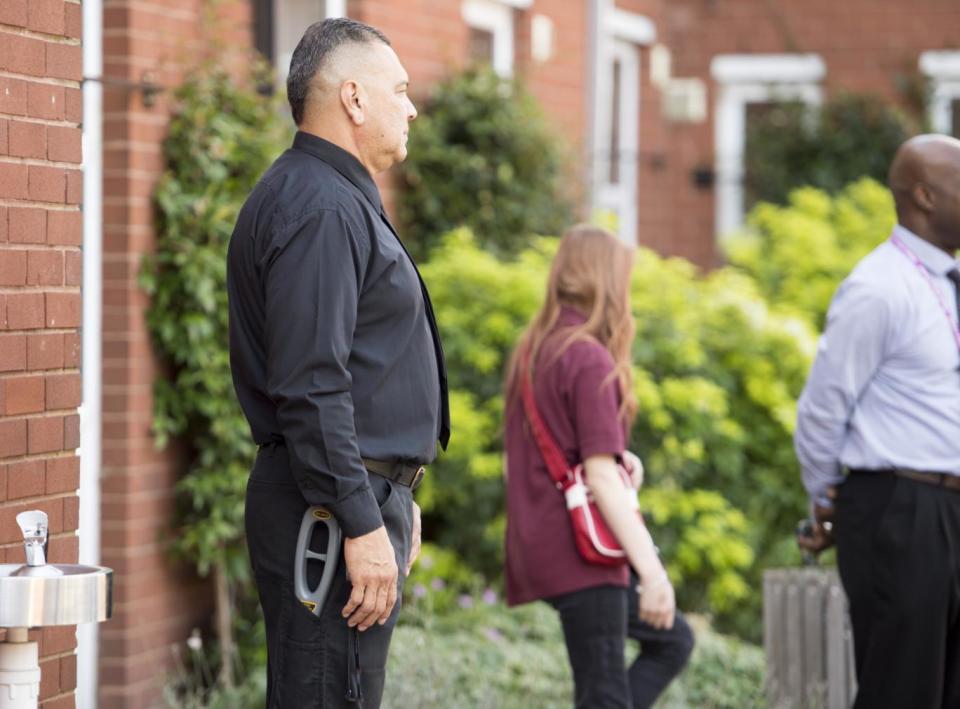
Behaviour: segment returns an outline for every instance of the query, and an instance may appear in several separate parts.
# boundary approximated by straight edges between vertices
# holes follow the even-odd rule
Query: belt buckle
[[[416,471],[410,486],[412,490],[416,489],[422,481],[422,480],[425,475],[426,470],[425,466],[420,465]]]

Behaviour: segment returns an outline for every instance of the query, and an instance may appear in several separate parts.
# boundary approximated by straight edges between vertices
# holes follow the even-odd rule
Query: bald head
[[[948,136],[928,134],[917,136],[905,142],[898,150],[890,169],[888,183],[894,198],[899,222],[919,236],[948,251],[960,249],[960,140]]]

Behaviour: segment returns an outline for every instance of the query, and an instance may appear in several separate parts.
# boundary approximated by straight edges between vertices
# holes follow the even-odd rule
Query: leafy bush
[[[761,201],[783,204],[791,191],[799,187],[813,186],[834,194],[849,183],[866,176],[884,182],[890,163],[899,145],[919,130],[920,126],[882,98],[869,95],[842,93],[833,97],[820,107],[809,107],[797,102],[775,103],[750,124],[747,136],[746,159],[746,186],[748,208]]]
[[[791,442],[795,405],[814,349],[814,335],[804,322],[769,309],[748,277],[725,268],[701,278],[690,264],[641,250],[637,257],[632,297],[639,328],[634,348],[639,413],[632,435],[633,445],[647,463],[649,490],[640,495],[651,526],[677,579],[682,607],[716,613],[720,621],[754,637],[758,634],[759,572],[767,565],[797,560],[791,529],[806,509]],[[491,579],[499,577],[502,562],[503,492],[501,463],[502,411],[501,378],[506,357],[541,298],[554,242],[544,239],[513,259],[501,261],[478,246],[466,229],[450,233],[422,270],[433,294],[447,352],[456,425],[450,451],[435,463],[420,493],[427,536]]]
[[[791,193],[785,206],[766,203],[758,205],[748,216],[746,228],[726,240],[725,249],[730,264],[753,279],[764,297],[770,302],[809,318],[818,330],[822,328],[829,303],[838,284],[852,269],[859,260],[888,236],[896,220],[892,197],[887,189],[876,181],[866,178],[849,184],[833,199],[824,191],[810,187],[797,189]]]
[[[402,165],[403,195],[398,205],[405,241],[415,255],[423,259],[444,233],[463,224],[472,228],[485,245],[501,253],[514,253],[526,245],[531,234],[556,234],[570,221],[571,209],[562,192],[561,181],[565,176],[561,152],[536,104],[519,82],[506,82],[488,69],[476,68],[440,83],[422,109],[419,118],[411,124],[408,158]]]
[[[222,69],[205,68],[190,76],[176,93],[177,105],[163,149],[168,166],[155,192],[158,221],[158,240],[155,253],[145,258],[140,283],[151,298],[146,320],[158,354],[169,364],[169,371],[155,381],[153,429],[159,448],[175,437],[186,446],[187,471],[177,486],[182,505],[172,545],[176,551],[191,561],[203,577],[213,570],[217,579],[219,635],[230,653],[229,610],[236,588],[250,573],[243,545],[243,508],[245,484],[256,451],[234,393],[228,357],[226,269],[227,245],[241,205],[258,178],[290,140],[276,102],[239,83]]]

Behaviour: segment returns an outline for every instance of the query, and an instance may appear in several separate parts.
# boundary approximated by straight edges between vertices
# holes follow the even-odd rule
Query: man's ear
[[[927,213],[934,211],[935,205],[935,199],[933,191],[930,186],[922,182],[917,182],[913,187],[911,191],[911,195],[918,208]]]
[[[350,119],[357,126],[363,125],[365,121],[365,99],[362,88],[358,82],[354,80],[347,80],[341,84],[340,93],[340,100]]]

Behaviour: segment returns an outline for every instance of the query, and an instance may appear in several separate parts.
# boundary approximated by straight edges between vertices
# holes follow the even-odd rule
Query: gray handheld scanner
[[[315,615],[320,615],[337,571],[342,540],[342,532],[335,518],[327,509],[314,505],[305,511],[299,532],[296,550],[294,576],[295,595],[308,610]],[[326,526],[326,544],[323,552],[314,551],[311,547],[316,527],[321,524]],[[311,565],[322,564],[322,572],[315,587],[311,585],[309,572]]]

